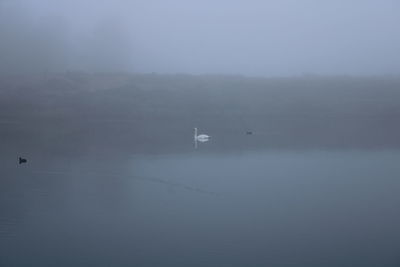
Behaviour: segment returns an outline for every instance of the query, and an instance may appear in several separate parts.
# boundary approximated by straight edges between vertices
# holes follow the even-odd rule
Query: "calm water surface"
[[[200,149],[188,153],[156,155],[134,155],[117,159],[111,156],[91,155],[84,157],[33,157],[28,164],[19,166],[3,155],[0,195],[0,266],[400,266],[400,151],[272,151],[213,153]]]

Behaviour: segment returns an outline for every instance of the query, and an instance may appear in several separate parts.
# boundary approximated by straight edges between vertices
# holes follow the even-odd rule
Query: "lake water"
[[[142,154],[119,158],[112,155],[89,154],[77,157],[46,156],[30,158],[28,164],[17,165],[14,159],[2,158],[0,198],[0,266],[303,266],[400,266],[400,151],[355,151],[283,150],[212,152],[203,149],[211,144],[201,144],[200,149],[182,153]]]

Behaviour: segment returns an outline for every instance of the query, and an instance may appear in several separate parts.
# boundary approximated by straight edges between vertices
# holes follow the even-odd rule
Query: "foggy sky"
[[[99,0],[0,0],[0,72],[49,72],[70,70],[93,71],[121,71],[134,72],[239,74],[262,76],[287,76],[307,74],[338,75],[376,75],[400,73],[400,15],[400,3],[396,0],[337,0],[333,1],[307,0],[242,1],[236,0],[137,0],[133,1]]]

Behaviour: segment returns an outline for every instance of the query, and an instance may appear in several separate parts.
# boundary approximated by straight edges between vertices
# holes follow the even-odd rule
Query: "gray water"
[[[262,151],[210,152],[205,149],[210,143],[190,152],[165,154],[134,154],[130,157],[119,158],[114,155],[102,155],[96,154],[77,157],[45,156],[32,158],[27,164],[18,166],[14,159],[3,158],[0,197],[0,266],[400,266],[400,193],[400,151],[292,151],[274,150]]]

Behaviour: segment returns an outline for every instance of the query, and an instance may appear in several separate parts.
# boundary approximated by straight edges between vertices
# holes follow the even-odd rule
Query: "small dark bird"
[[[248,131],[247,130],[246,135],[252,135],[254,133],[252,131]]]
[[[19,164],[26,163],[27,163],[27,159],[19,157]]]

